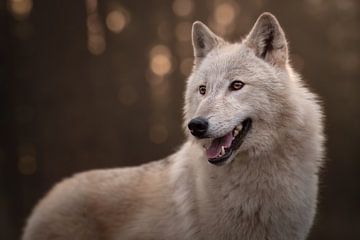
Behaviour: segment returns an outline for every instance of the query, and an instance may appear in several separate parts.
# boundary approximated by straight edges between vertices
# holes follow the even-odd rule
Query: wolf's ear
[[[223,42],[223,40],[210,30],[206,25],[199,21],[197,21],[193,23],[192,30],[192,42],[194,51],[195,63],[199,62],[199,61],[207,55],[214,47]]]
[[[263,59],[271,64],[281,67],[287,63],[288,57],[288,51],[287,42],[283,31],[277,19],[270,13],[265,12],[258,18],[254,26],[244,41],[245,46],[246,45],[254,51],[256,56]]]

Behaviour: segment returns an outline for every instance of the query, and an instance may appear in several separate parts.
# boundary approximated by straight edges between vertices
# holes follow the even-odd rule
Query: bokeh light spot
[[[29,16],[33,6],[33,4],[32,0],[9,0],[8,2],[8,6],[10,10],[14,17],[18,20],[22,20]]]
[[[168,56],[161,54],[156,54],[151,60],[151,68],[154,73],[161,76],[166,74],[170,71],[171,67],[171,63],[169,58],[168,57]]]
[[[103,27],[98,14],[97,9],[98,3],[97,5],[97,0],[86,0],[87,18],[87,25],[88,39],[87,46],[88,44],[88,49],[91,53],[95,55],[99,55],[103,53],[106,49],[106,45]]]
[[[106,24],[109,30],[115,33],[119,33],[124,29],[128,22],[128,18],[127,18],[125,13],[124,10],[113,10],[107,15],[106,20]]]
[[[103,53],[105,51],[106,47],[105,39],[104,39],[102,35],[97,35],[93,34],[95,35],[90,35],[88,41],[88,48],[91,53],[95,55],[99,55]]]
[[[150,52],[150,68],[153,73],[159,76],[163,76],[171,71],[172,66],[171,59],[171,55],[170,51],[166,46],[162,45],[158,45],[154,47],[153,47]]]
[[[215,9],[214,15],[215,21],[219,24],[223,26],[226,26],[230,24],[234,21],[236,13],[235,10],[234,6],[232,4],[225,2],[226,3],[219,4]]]

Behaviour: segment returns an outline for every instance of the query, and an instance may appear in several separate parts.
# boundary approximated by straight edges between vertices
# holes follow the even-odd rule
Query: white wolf
[[[323,141],[322,112],[315,95],[305,88],[299,77],[291,68],[288,61],[288,48],[284,33],[275,17],[269,13],[264,13],[259,18],[246,38],[240,43],[231,44],[218,37],[200,22],[194,22],[192,32],[195,60],[194,69],[187,83],[184,112],[185,126],[190,129],[187,142],[174,154],[162,160],[137,167],[108,170],[97,170],[79,174],[58,184],[38,205],[29,219],[23,236],[23,240],[68,239],[86,240],[91,239],[230,239],[253,240],[296,240],[305,239],[312,225],[317,206],[318,174],[323,156]]]

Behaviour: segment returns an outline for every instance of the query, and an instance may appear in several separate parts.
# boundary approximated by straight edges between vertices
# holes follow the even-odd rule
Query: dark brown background
[[[76,172],[92,169],[136,165],[165,156],[175,150],[184,139],[181,127],[181,112],[185,80],[192,60],[189,25],[195,20],[199,19],[209,24],[219,33],[234,41],[245,35],[262,11],[271,11],[278,17],[288,37],[294,66],[303,76],[308,85],[323,98],[326,115],[327,150],[327,163],[322,175],[319,211],[310,239],[360,239],[360,148],[359,144],[360,92],[359,66],[360,62],[359,2],[355,0],[257,1],[195,1],[191,0],[175,1],[160,0],[156,1],[108,0],[99,1],[96,7],[96,0],[16,0],[0,0],[0,201],[0,239],[18,239],[22,227],[33,206],[55,182]]]

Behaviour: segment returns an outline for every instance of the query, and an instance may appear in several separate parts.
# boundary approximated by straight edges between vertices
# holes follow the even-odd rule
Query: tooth
[[[225,154],[225,149],[223,145],[221,148],[220,156],[221,154],[221,156]]]
[[[239,131],[236,127],[233,132],[233,136],[236,137],[239,133]]]

